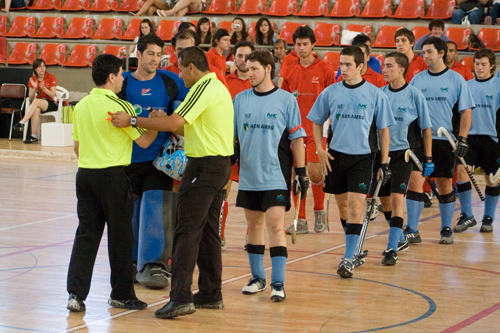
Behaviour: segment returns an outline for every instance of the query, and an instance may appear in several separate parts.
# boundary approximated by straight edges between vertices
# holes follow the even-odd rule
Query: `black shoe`
[[[73,312],[82,312],[86,311],[86,308],[84,303],[82,299],[74,293],[70,293],[67,306],[67,309]]]
[[[442,244],[453,244],[453,234],[451,228],[447,227],[443,227],[440,233],[441,237],[439,243]]]
[[[405,236],[405,240],[403,242],[399,241],[398,244],[398,252],[404,251],[408,249],[409,247],[409,243],[410,243],[408,239]]]
[[[398,258],[397,253],[395,250],[391,249],[387,250],[389,251],[385,251],[384,257],[382,260],[382,264],[387,265],[395,265],[397,262]]]
[[[16,131],[22,132],[24,129],[24,124],[23,124],[19,122],[13,126],[12,129]]]
[[[31,136],[29,137],[25,140],[23,141],[26,145],[27,144],[38,142],[38,138]]]
[[[222,309],[224,308],[224,304],[222,299],[220,300],[215,300],[212,298],[204,295],[199,292],[193,296],[193,301],[196,309],[202,308],[207,309]]]
[[[410,243],[421,243],[422,241],[419,232],[412,232],[411,233],[409,225],[408,227],[407,225],[403,232],[404,235],[406,239]]]
[[[474,217],[468,219],[465,213],[461,213],[459,218],[458,219],[457,223],[453,229],[453,232],[457,232],[458,233],[466,231],[467,229],[476,225],[477,223]]]
[[[170,301],[163,307],[155,312],[155,317],[163,319],[168,319],[173,318],[179,316],[187,315],[196,312],[195,308],[194,303],[188,303],[174,302]]]
[[[162,265],[158,264],[149,263],[144,266],[143,271],[136,273],[136,280],[143,285],[151,289],[161,289],[165,288],[169,286],[168,276],[168,272],[164,269]]]
[[[424,207],[427,208],[431,207],[432,205],[432,200],[433,196],[432,192],[430,193],[424,192],[425,197],[424,198]]]
[[[486,215],[482,222],[481,229],[480,227],[480,232],[486,233],[491,232],[493,231],[493,227],[492,225],[493,221],[491,217]]]
[[[131,299],[124,301],[114,300],[111,298],[109,298],[108,303],[111,306],[115,308],[122,308],[132,310],[142,310],[147,308],[147,303],[143,302],[138,299]]]

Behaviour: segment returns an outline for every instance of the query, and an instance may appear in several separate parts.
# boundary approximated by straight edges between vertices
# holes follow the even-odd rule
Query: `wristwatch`
[[[132,127],[135,127],[133,128],[137,127],[136,122],[137,124],[137,117],[131,117],[130,123]]]

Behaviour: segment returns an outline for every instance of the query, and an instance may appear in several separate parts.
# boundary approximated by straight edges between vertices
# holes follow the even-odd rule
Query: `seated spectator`
[[[500,25],[500,0],[493,0],[493,4],[489,14],[489,16],[485,17],[484,22],[485,25],[494,25],[492,24]]]
[[[185,16],[189,12],[198,12],[204,9],[205,5],[205,1],[201,0],[165,0],[168,4],[168,10],[163,10],[159,9],[156,11],[159,16],[163,17],[174,16],[181,17]]]
[[[146,1],[142,6],[139,11],[138,10],[135,14],[132,12],[130,13],[136,16],[141,16],[145,15],[148,16],[152,16],[159,11],[165,9],[169,9],[169,1],[159,0],[146,0]]]
[[[234,45],[238,42],[242,40],[246,40],[253,43],[253,38],[248,33],[246,27],[246,25],[242,18],[238,17],[235,17],[232,22],[232,30],[230,34],[230,41],[232,45]]]
[[[24,118],[12,128],[18,131],[23,131],[26,123],[31,119],[31,136],[25,139],[24,143],[33,143],[38,141],[39,114],[45,112],[56,111],[58,107],[54,100],[56,93],[57,81],[55,76],[47,72],[44,60],[40,59],[36,59],[32,66],[34,74],[29,80],[29,98],[31,102],[30,107],[26,110]]]
[[[273,43],[275,39],[275,35],[273,27],[271,23],[268,18],[264,17],[261,17],[257,22],[255,28],[255,45],[273,45]]]
[[[432,37],[436,37],[441,39],[446,42],[450,41],[450,40],[447,36],[443,34],[444,28],[444,21],[439,19],[435,19],[437,20],[431,20],[429,23],[429,29],[430,33],[423,36],[417,41],[414,47],[414,50],[422,50],[422,44],[427,38]]]
[[[288,46],[286,42],[282,39],[277,39],[274,43],[273,52],[274,50],[275,70],[275,78],[272,80],[276,87],[277,85],[278,87],[279,76],[281,65],[284,59],[287,55],[288,50]]]
[[[189,22],[183,22],[178,25],[176,33],[177,32],[180,32],[178,31],[189,29],[195,32],[196,32],[196,27],[193,23]]]
[[[479,24],[481,19],[485,16],[484,9],[483,7],[486,6],[489,0],[456,0],[457,9],[452,13],[452,24],[461,24],[464,17],[468,16],[468,20],[470,24]]]
[[[25,8],[26,6],[26,4],[24,0],[5,0],[5,7],[0,10],[7,13],[10,11],[10,8]]]
[[[140,33],[134,40],[135,45],[130,45],[129,50],[129,67],[137,67],[137,56],[136,58],[137,46],[138,40],[143,36],[147,35],[152,32],[154,32],[154,28],[153,24],[151,20],[147,18],[146,18],[141,21],[140,28]]]
[[[211,44],[212,33],[212,29],[211,22],[207,17],[201,17],[197,23],[196,32],[200,38],[201,44]],[[207,49],[203,51],[208,51],[208,49]]]

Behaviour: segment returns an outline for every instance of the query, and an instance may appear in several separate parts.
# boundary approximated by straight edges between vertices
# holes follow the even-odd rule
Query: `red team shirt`
[[[41,88],[40,86],[40,82],[38,80],[36,75],[35,75],[30,78],[30,80],[28,86],[33,89],[36,88],[38,94],[35,98],[45,99],[50,101],[54,100],[48,96]],[[43,80],[42,80],[44,83],[46,88],[50,90],[51,87],[57,86],[57,81],[55,76],[47,72],[46,72]],[[37,87],[32,86],[31,80],[35,80],[37,83]]]
[[[211,65],[218,68],[222,73],[226,73],[226,61],[224,55],[220,55],[214,46],[206,53],[206,55],[209,65]]]
[[[455,62],[452,68],[451,69],[456,72],[460,74],[466,81],[468,81],[474,78],[474,77],[470,68],[462,64],[455,60]]]
[[[221,71],[217,68],[213,66],[209,65],[209,71],[215,73],[217,77],[226,87],[229,91],[229,89],[228,85]],[[170,71],[176,74],[179,74],[180,72],[178,68],[178,64],[176,61],[175,63],[163,69],[166,70]]]
[[[252,88],[252,87],[249,80],[248,79],[244,80],[241,79],[236,76],[237,71],[235,70],[234,72],[226,76],[225,79],[227,83],[229,92],[230,92],[232,99],[239,93],[245,90]]]
[[[376,72],[369,67],[368,67],[366,72],[362,77],[364,80],[380,88],[386,85],[387,85],[383,76],[383,75],[380,74]],[[343,81],[342,74],[339,78],[337,82],[339,82]]]
[[[407,83],[410,83],[414,76],[419,73],[428,69],[428,68],[423,59],[423,58],[416,54],[415,53],[413,59],[410,63],[406,74],[405,79]]]

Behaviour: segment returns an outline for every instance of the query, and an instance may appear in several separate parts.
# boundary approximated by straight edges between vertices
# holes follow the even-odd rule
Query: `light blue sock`
[[[387,250],[391,249],[391,248],[397,251],[399,241],[403,233],[401,228],[395,227],[390,227],[390,230],[388,243]]]
[[[441,216],[441,229],[445,227],[451,227],[454,212],[455,208],[455,201],[448,203],[439,203],[439,208]],[[451,193],[454,195],[454,192]]]
[[[458,196],[461,208],[461,212],[465,214],[466,214],[467,219],[471,219],[473,217],[472,206],[472,191],[471,187],[470,182],[458,182],[457,180],[457,186]]]
[[[358,234],[346,234],[346,246],[344,258],[352,260],[356,251],[360,235]]]
[[[266,276],[264,266],[264,257],[265,245],[259,245],[247,244],[247,248],[250,267],[252,276],[261,278],[261,279],[265,280]]]
[[[483,219],[487,216],[491,217],[494,222],[495,215],[495,212],[499,197],[498,193],[499,189],[499,186],[493,187],[488,187],[487,185],[485,192],[485,206]]]
[[[426,194],[409,191],[408,190],[408,194],[406,202],[407,204],[407,223],[410,229],[410,232],[415,233],[413,232],[418,232],[418,223],[422,212],[424,208],[424,204],[423,197]],[[410,192],[414,194],[414,198],[422,199],[420,200],[415,200],[410,197]]]
[[[284,285],[285,279],[285,269],[287,261],[287,248],[282,246],[278,246],[276,247],[271,247],[270,250],[271,260],[272,266],[271,283],[283,283]]]

